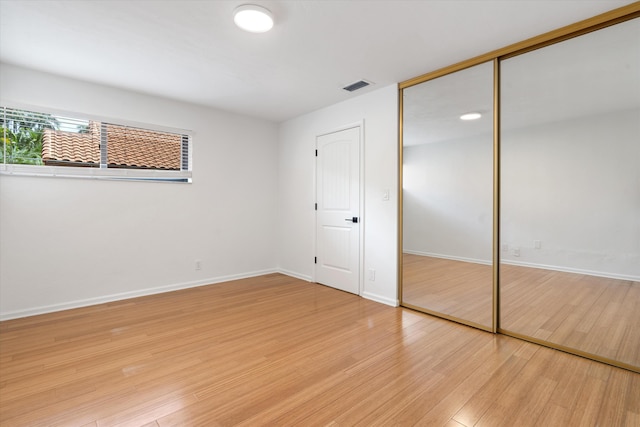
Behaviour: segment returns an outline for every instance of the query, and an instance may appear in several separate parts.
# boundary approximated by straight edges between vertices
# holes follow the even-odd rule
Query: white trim
[[[486,260],[448,255],[432,253],[403,249],[403,253],[405,253],[422,256],[451,260],[467,262],[485,265],[491,265],[494,263],[490,260]]]
[[[192,171],[176,171],[115,168],[81,167],[65,166],[26,165],[18,164],[0,164],[0,175],[26,176],[33,177],[79,178],[90,179],[115,180],[125,180],[129,181],[134,180],[144,181],[190,183],[192,180]]]
[[[195,281],[179,283],[175,284],[121,293],[108,295],[63,303],[12,311],[0,314],[0,321],[13,319],[49,313],[123,300],[144,296],[209,285],[235,280],[249,278],[269,274],[278,273],[277,269],[268,269],[266,270],[256,271],[247,273],[223,276]]]
[[[366,299],[394,307],[398,307],[399,306],[399,302],[397,299],[393,299],[375,294],[366,291],[364,292],[363,292],[361,296]]]
[[[623,280],[640,282],[640,276],[627,275],[615,273],[596,271],[560,266],[540,264],[519,261],[505,260],[501,260],[501,264],[527,267],[548,270],[580,274],[599,277]]]
[[[365,143],[365,121],[363,117],[359,124],[360,130],[360,145],[359,150],[360,156],[359,163],[360,174],[359,191],[360,207],[359,205],[360,215],[360,247],[359,254],[360,258],[359,263],[359,295],[363,295],[365,292],[365,235],[366,226],[365,203]]]
[[[312,269],[311,282],[317,283],[317,241],[318,219],[317,217],[318,213],[317,209],[318,199],[317,186],[318,158],[317,154],[318,146],[318,135],[315,135],[314,142],[313,146],[315,150],[315,155],[313,161],[313,180],[312,178],[313,186],[312,190],[313,198],[313,202],[315,203],[313,227],[312,239],[312,243],[313,253],[315,261],[312,265]]]
[[[308,282],[313,282],[313,278],[312,276],[300,274],[298,273],[283,269],[277,269],[277,272],[284,275],[298,279]]]
[[[363,130],[364,124],[364,119],[358,121],[347,124],[334,128],[332,130],[321,132],[323,133],[318,133],[315,138],[316,142],[316,149],[317,147],[317,139],[320,137],[347,130],[359,127]]]

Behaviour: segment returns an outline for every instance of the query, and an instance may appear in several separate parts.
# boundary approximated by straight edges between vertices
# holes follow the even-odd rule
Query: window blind
[[[96,120],[86,120],[39,112],[1,107],[0,125],[2,129],[2,146],[1,161],[4,173],[67,176],[82,176],[84,171],[87,176],[98,178],[101,174],[108,178],[120,176],[126,179],[155,179],[164,181],[171,180],[191,182],[190,155],[191,139],[190,135],[183,133],[163,131]],[[111,172],[107,173],[107,169],[115,169],[137,171],[124,173]],[[44,170],[42,166],[68,169],[51,172],[51,168]],[[88,173],[86,168],[97,168],[101,171]],[[72,168],[83,168],[72,172]],[[30,165],[25,167],[17,165]]]

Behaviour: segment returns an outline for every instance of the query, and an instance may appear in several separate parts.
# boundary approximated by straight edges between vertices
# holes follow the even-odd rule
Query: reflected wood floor
[[[599,277],[581,274],[505,265],[501,267],[501,327],[506,330],[516,332],[590,353],[640,367],[640,282]]]
[[[640,283],[636,282],[502,264],[500,272],[501,282],[500,309],[502,329],[580,350],[635,366],[640,367]],[[403,299],[407,302],[486,325],[490,325],[491,299],[491,266],[406,254],[404,254],[404,284]]]
[[[410,254],[404,253],[403,258],[403,301],[412,305],[452,316],[469,321],[491,328],[492,324],[492,309],[493,289],[492,266]]]
[[[495,335],[402,308],[389,307],[326,287],[276,274],[4,322],[0,322],[0,426],[235,426],[388,426],[639,426],[640,420],[640,375],[501,335]]]

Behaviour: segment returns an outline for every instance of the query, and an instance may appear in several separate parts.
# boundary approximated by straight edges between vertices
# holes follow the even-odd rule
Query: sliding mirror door
[[[637,370],[640,366],[640,205],[640,19],[634,19],[501,61],[501,202],[500,329],[508,333]]]
[[[492,329],[493,286],[492,281],[493,161],[493,62],[487,62],[403,89],[402,97],[403,183],[403,242],[402,305],[488,330]],[[463,117],[473,112],[480,116]]]

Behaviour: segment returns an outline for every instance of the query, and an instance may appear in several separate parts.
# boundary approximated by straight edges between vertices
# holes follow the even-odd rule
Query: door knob
[[[351,217],[353,218],[348,218],[344,220],[346,221],[352,222],[354,223],[358,223],[358,217]]]

